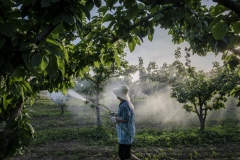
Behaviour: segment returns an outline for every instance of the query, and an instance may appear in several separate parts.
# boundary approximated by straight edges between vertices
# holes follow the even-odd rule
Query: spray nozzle
[[[85,100],[85,104],[91,103],[87,100]]]
[[[111,112],[110,115],[113,116],[117,116],[117,113],[115,112]]]
[[[93,103],[87,100],[85,100],[85,104],[90,106],[92,108],[96,107],[96,104]]]

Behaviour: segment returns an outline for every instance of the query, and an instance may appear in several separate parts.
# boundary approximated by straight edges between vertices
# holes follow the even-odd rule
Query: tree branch
[[[196,103],[194,102],[193,102],[196,113],[197,113],[198,117],[200,117],[200,114],[198,110],[197,109]]]
[[[184,2],[184,0],[156,0],[155,4],[162,5],[169,4],[173,4],[171,3],[176,4],[182,2]],[[149,1],[147,0],[138,0],[141,2],[145,4],[149,4]]]
[[[95,82],[92,78],[89,78],[91,77],[86,74],[84,76],[85,79],[86,77],[86,79],[91,81],[95,84],[97,84],[96,80]]]
[[[222,5],[236,13],[240,18],[240,5],[236,2],[232,0],[213,0],[213,2],[215,2],[221,5]]]
[[[34,41],[35,44],[37,45],[51,33],[59,23],[55,25],[50,25],[43,31],[37,35]]]
[[[127,32],[129,32],[133,29],[140,25],[141,25],[145,22],[154,17],[156,14],[161,13],[167,10],[173,8],[169,6],[167,7],[166,7],[159,11],[153,14],[151,14],[148,16],[142,19],[137,23],[136,23],[128,28]],[[119,39],[118,37],[114,37],[111,42],[112,43],[113,43]]]

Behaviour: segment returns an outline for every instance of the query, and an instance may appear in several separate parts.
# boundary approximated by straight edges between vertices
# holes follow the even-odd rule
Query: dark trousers
[[[127,145],[129,144],[119,144],[118,153],[121,160],[129,159],[131,156],[131,144]]]

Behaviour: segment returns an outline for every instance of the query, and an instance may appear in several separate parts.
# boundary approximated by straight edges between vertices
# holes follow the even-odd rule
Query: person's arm
[[[124,123],[129,121],[123,119],[119,117],[116,117],[116,122],[123,122]]]
[[[130,110],[129,106],[122,106],[121,109],[121,115],[123,116],[119,117],[117,115],[116,119],[116,123],[117,122],[125,123],[129,121],[128,120],[130,119]]]

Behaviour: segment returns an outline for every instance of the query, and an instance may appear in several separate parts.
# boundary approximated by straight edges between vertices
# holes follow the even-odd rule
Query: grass
[[[36,132],[36,139],[31,145],[28,151],[23,156],[17,155],[10,159],[33,159],[37,160],[42,159],[67,159],[71,160],[88,159],[110,159],[114,159],[117,155],[117,140],[115,128],[115,125],[107,119],[103,118],[103,127],[96,127],[94,113],[90,107],[86,106],[83,102],[72,99],[68,106],[65,108],[65,112],[62,116],[60,107],[59,107],[48,99],[40,99],[34,106],[28,107],[32,120],[32,124]],[[171,130],[160,129],[156,124],[140,129],[138,129],[138,125],[142,126],[147,125],[142,122],[136,125],[137,130],[136,139],[133,145],[133,153],[143,160],[174,159],[231,159],[235,160],[240,159],[240,128],[238,119],[229,119],[219,120],[214,117],[208,124],[204,133],[200,133],[197,127],[190,127],[186,129],[182,128]]]

